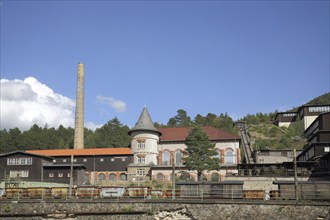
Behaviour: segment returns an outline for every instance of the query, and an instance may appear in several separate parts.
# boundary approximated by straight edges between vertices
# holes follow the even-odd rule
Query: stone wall
[[[146,219],[196,219],[200,220],[243,219],[251,219],[266,220],[279,219],[283,220],[300,219],[310,220],[321,219],[330,219],[329,215],[330,211],[330,203],[316,204],[296,204],[285,202],[270,203],[266,202],[258,201],[250,203],[241,203],[240,201],[228,203],[221,203],[206,201],[184,202],[186,201],[177,202],[137,201],[110,201],[90,202],[54,202],[50,203],[44,202],[19,202],[17,203],[0,201],[0,219],[42,219],[46,217],[54,219],[55,213],[63,219],[63,215],[68,219]],[[49,216],[46,214],[53,214]],[[177,218],[174,216],[181,216]]]

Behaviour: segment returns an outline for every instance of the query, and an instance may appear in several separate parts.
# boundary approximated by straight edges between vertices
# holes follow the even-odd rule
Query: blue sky
[[[85,123],[90,127],[100,125],[117,116],[123,124],[134,126],[145,104],[154,121],[166,124],[168,119],[176,115],[178,109],[184,109],[193,118],[198,114],[214,113],[218,115],[226,112],[235,119],[259,112],[269,113],[277,109],[283,111],[302,104],[329,91],[329,1],[155,1],[5,1],[1,0],[1,77],[2,83],[1,128],[9,128],[13,126],[29,127],[34,123],[56,125],[60,118],[67,118],[66,124],[72,125],[77,75],[77,65],[81,60],[85,65]],[[26,96],[31,97],[37,94],[39,98],[26,105]],[[29,96],[27,90],[33,88],[33,95]],[[17,94],[19,86],[26,88]],[[35,113],[44,108],[41,113]],[[118,102],[122,108],[117,107]]]

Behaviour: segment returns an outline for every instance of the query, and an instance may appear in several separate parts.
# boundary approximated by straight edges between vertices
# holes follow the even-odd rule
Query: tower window
[[[145,156],[138,156],[138,158],[137,162],[140,164],[144,164],[145,162]]]
[[[137,147],[137,149],[143,149],[141,150],[145,149],[145,140],[138,140]]]

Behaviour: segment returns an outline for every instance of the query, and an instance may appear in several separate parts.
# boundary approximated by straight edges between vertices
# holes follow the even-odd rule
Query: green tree
[[[187,156],[184,161],[184,164],[191,170],[196,170],[198,175],[198,179],[201,180],[202,176],[202,172],[205,170],[214,170],[219,168],[219,159],[214,157],[214,156],[218,155],[217,154],[214,148],[216,146],[208,138],[207,134],[199,127],[195,126],[188,135],[185,141],[187,147],[186,152],[187,150]]]
[[[8,139],[8,148],[10,151],[19,150],[24,150],[24,147],[22,145],[22,133],[17,127],[13,129],[10,129],[8,133],[9,134]]]
[[[218,116],[212,113],[208,113],[205,118],[204,126],[210,126],[214,125],[214,122],[217,117]]]
[[[84,129],[84,147],[87,148],[95,148],[96,144],[96,139],[93,131],[89,129],[85,128]]]
[[[5,128],[4,130],[0,130],[0,153],[3,153],[11,151],[11,146],[8,145],[9,141],[9,134]]]
[[[95,141],[95,147],[100,148],[122,147],[126,147],[129,145],[131,138],[128,134],[129,128],[128,126],[123,126],[119,120],[115,117],[100,128],[95,130],[95,136],[96,134]]]
[[[219,128],[223,130],[231,133],[236,134],[237,132],[234,127],[233,124],[234,122],[232,118],[226,113],[225,114],[221,113],[214,121],[213,126],[217,128]]]
[[[199,126],[204,126],[206,120],[205,117],[199,114],[197,114],[194,119],[194,123]]]
[[[22,142],[23,144],[25,149],[23,150],[30,149],[44,149],[48,148],[47,143],[46,145],[47,139],[47,130],[48,128],[46,127],[43,129],[36,124],[35,124],[28,130],[23,132],[22,135]]]
[[[178,126],[190,126],[194,123],[190,120],[192,119],[188,116],[186,111],[182,109],[180,109],[176,112],[179,113],[174,117],[169,119],[167,126],[173,127]]]
[[[56,131],[58,138],[59,136],[58,146],[56,146],[60,149],[72,149],[74,144],[74,129],[70,127],[68,128],[63,127],[65,126],[60,125]]]

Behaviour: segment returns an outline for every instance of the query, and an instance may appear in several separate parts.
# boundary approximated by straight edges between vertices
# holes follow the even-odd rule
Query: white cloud
[[[41,126],[48,124],[49,127],[57,127],[61,124],[66,127],[70,126],[73,127],[74,123],[75,101],[69,98],[55,92],[46,85],[41,83],[36,79],[32,77],[29,77],[23,80],[13,80],[1,79],[0,82],[0,109],[0,129],[8,129],[17,127],[21,130],[27,130],[34,124]]]
[[[102,103],[107,104],[118,112],[122,112],[126,111],[126,103],[120,100],[117,100],[111,97],[107,97],[98,95],[96,98],[98,102]]]
[[[104,125],[102,124],[96,124],[93,122],[87,122],[86,124],[85,122],[85,127],[94,131],[98,128],[102,127]]]

